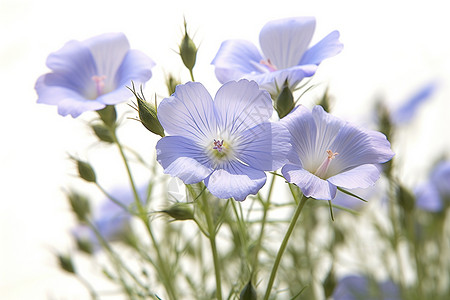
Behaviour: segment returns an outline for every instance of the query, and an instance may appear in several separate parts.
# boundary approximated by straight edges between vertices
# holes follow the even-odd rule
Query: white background
[[[69,230],[73,220],[62,191],[74,178],[73,164],[67,159],[68,153],[83,156],[92,141],[84,139],[88,131],[84,122],[93,116],[88,114],[78,119],[58,116],[55,107],[36,104],[35,81],[42,74],[47,72],[45,61],[48,54],[59,49],[70,39],[82,40],[101,33],[121,31],[127,35],[132,48],[143,51],[158,63],[146,88],[149,95],[156,93],[165,96],[164,79],[165,72],[179,73],[183,81],[189,80],[188,74],[181,66],[181,61],[174,51],[182,35],[183,15],[187,19],[189,28],[197,44],[201,43],[195,74],[196,80],[202,82],[213,95],[219,86],[210,63],[223,40],[233,38],[249,39],[257,44],[260,29],[269,20],[293,16],[310,15],[318,18],[314,43],[336,28],[340,31],[344,49],[341,54],[323,62],[313,82],[330,86],[330,91],[336,100],[334,113],[355,120],[370,114],[372,99],[381,95],[395,104],[405,99],[423,85],[433,80],[439,80],[440,88],[423,108],[409,131],[405,131],[397,150],[403,164],[403,178],[411,187],[425,177],[425,172],[436,157],[445,151],[450,143],[447,120],[449,116],[450,50],[449,35],[450,21],[445,1],[394,1],[390,0],[370,1],[241,1],[158,1],[130,0],[126,1],[94,0],[65,1],[61,0],[0,0],[0,232],[0,299],[78,299],[86,296],[78,282],[58,271],[53,254],[55,250],[66,251],[70,247]],[[153,142],[147,142],[149,155],[154,155]]]

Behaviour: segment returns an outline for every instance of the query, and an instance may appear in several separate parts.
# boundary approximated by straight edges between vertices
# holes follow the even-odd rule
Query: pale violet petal
[[[305,52],[300,62],[300,65],[307,64],[314,64],[318,65],[325,59],[336,55],[341,52],[343,48],[343,44],[339,40],[340,35],[338,31],[333,31],[320,41]]]
[[[297,165],[287,164],[282,169],[282,173],[288,182],[296,184],[302,191],[305,196],[320,200],[332,200],[336,195],[337,187],[331,183],[316,176],[312,174],[306,170]]]
[[[92,77],[97,74],[97,68],[93,57],[88,47],[78,41],[70,41],[64,45],[61,49],[49,55],[46,62],[47,66],[54,72],[47,74],[45,80],[47,86],[58,85],[71,89],[81,94],[85,99],[95,95],[96,87]]]
[[[420,185],[415,189],[414,193],[416,197],[416,207],[420,209],[433,212],[437,212],[443,210],[443,202],[438,190],[433,182],[428,182]]]
[[[272,94],[277,95],[281,90],[281,89],[286,81],[288,85],[292,91],[304,78],[314,75],[317,69],[317,66],[312,64],[308,65],[296,66],[285,69],[270,72],[258,74],[250,74],[243,76],[248,79],[256,81],[261,87],[267,90]]]
[[[268,22],[262,29],[259,37],[261,49],[266,59],[270,61],[277,69],[283,69],[298,65],[303,55],[307,49],[314,33],[316,21],[314,17],[297,17],[272,21]]]
[[[204,150],[193,141],[187,138],[179,136],[166,136],[159,140],[156,146],[157,161],[159,162],[164,169],[164,173],[180,178],[184,183],[189,184],[198,183],[210,175],[213,170],[210,166],[208,158]]]
[[[131,79],[135,84],[136,86],[147,81],[151,78],[152,74],[151,68],[155,66],[155,62],[142,52],[138,50],[129,50],[126,55],[116,74],[116,80],[118,84],[118,87],[131,86]]]
[[[225,168],[215,170],[209,177],[204,180],[205,184],[210,192],[217,197],[223,199],[233,198],[238,201],[243,201],[251,194],[256,194],[264,185],[266,181],[266,176],[263,171],[257,170],[236,161],[233,161],[223,167]]]
[[[266,122],[244,131],[235,150],[237,158],[246,164],[258,170],[273,171],[283,166],[287,161],[287,155],[291,147],[290,142],[289,144],[290,136],[289,131],[283,126],[277,123]]]
[[[450,199],[450,161],[443,161],[445,162],[441,162],[433,169],[430,180],[434,183],[441,197]]]
[[[174,94],[170,97],[163,99],[158,108],[157,115],[160,122],[166,132],[170,135],[178,135],[187,137],[198,142],[213,138],[217,129],[213,100],[208,92],[202,84],[194,82],[189,82],[185,84],[177,86]]]
[[[366,164],[383,163],[391,159],[394,154],[390,147],[390,143],[383,134],[379,132],[366,130],[353,125],[347,122],[340,130],[333,142],[329,147],[329,149],[338,154],[330,165],[328,173],[330,177],[332,176],[353,167]]]
[[[104,108],[105,104],[96,101],[88,100],[81,98],[77,98],[73,96],[61,99],[58,104],[58,113],[63,116],[70,115],[75,118],[84,112],[91,111],[95,111]]]
[[[272,101],[268,92],[260,89],[254,81],[243,80],[237,81],[231,81],[224,84],[218,91],[215,97],[214,104],[216,110],[218,126],[220,132],[227,132],[231,135],[237,132],[242,132],[259,124],[266,121],[272,116],[273,110]]]
[[[252,43],[248,41],[235,39],[236,40],[227,40],[222,43],[218,52],[212,62],[215,67],[216,76],[220,83],[224,83],[229,81],[242,79],[247,74],[266,72],[266,67],[260,64],[262,57],[256,46]]]
[[[97,76],[105,76],[104,83],[104,90],[111,91],[115,89],[117,84],[116,79],[116,74],[130,48],[129,42],[123,33],[108,33],[93,37],[82,42],[90,49],[90,50],[94,58],[97,68]]]
[[[379,178],[381,173],[381,167],[371,164],[364,164],[338,174],[327,179],[328,181],[337,186],[342,187],[347,189],[364,188],[374,185]]]

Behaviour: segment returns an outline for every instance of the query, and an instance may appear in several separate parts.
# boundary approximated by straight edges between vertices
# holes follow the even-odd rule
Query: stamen
[[[269,68],[270,72],[273,72],[277,70],[277,67],[273,64],[272,63],[270,60],[271,59],[266,59],[268,60],[262,60],[261,59],[260,64],[267,66]]]
[[[214,145],[213,149],[217,150],[218,152],[222,152],[223,148],[223,140],[218,140],[214,139]]]
[[[106,79],[106,76],[104,75],[101,76],[95,75],[93,77],[92,75],[92,80],[95,82],[96,86],[97,96],[99,96],[103,94],[103,90],[105,86],[104,80]]]
[[[331,162],[339,153],[335,152],[332,151],[332,150],[328,150],[326,151],[328,155],[322,163],[317,169],[314,174],[319,177],[323,179],[325,179],[329,166]]]

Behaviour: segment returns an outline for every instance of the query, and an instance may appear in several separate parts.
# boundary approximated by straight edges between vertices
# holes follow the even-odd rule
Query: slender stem
[[[177,298],[174,291],[172,283],[173,279],[167,272],[168,269],[163,259],[155,237],[152,231],[150,223],[148,219],[147,214],[139,196],[129,165],[122,146],[118,139],[114,128],[112,128],[111,131],[114,141],[118,148],[126,169],[129,180],[132,188],[139,217],[143,221],[151,239],[157,254],[159,269],[160,273],[163,278],[163,283],[168,294],[170,299],[175,299]]]
[[[222,300],[221,277],[219,257],[218,255],[216,243],[216,227],[212,218],[212,212],[209,206],[207,197],[202,197],[205,208],[205,215],[207,223],[209,234],[208,238],[210,242],[213,259],[215,273],[216,287],[216,296],[218,300]]]
[[[195,82],[194,78],[193,71],[192,69],[189,69],[190,75],[192,81]]]
[[[267,216],[271,201],[271,197],[273,189],[276,176],[277,175],[272,175],[272,176],[267,197],[267,200],[264,202],[261,198],[261,202],[263,206],[263,215],[261,221],[261,226],[259,234],[255,248],[255,252],[253,258],[252,265],[251,263],[253,273],[256,274],[258,266],[259,261],[258,258],[259,250],[260,252],[263,237],[266,223],[267,223]]]
[[[96,300],[99,299],[99,298],[95,290],[91,284],[83,277],[78,274],[76,274],[77,279],[84,285],[89,292],[92,300]]]
[[[298,205],[295,211],[290,223],[287,231],[280,246],[271,272],[268,285],[265,293],[264,300],[269,299],[270,293],[273,285],[282,256],[287,246],[287,244],[295,226],[297,221],[304,206],[308,198],[303,195],[303,196]]]

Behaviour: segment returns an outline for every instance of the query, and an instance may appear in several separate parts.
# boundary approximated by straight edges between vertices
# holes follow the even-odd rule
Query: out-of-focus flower
[[[434,81],[427,84],[420,89],[416,92],[391,113],[391,121],[398,125],[408,123],[414,116],[421,105],[426,101],[430,99],[433,94],[436,91],[438,84]]]
[[[339,31],[333,31],[315,45],[308,49],[315,29],[316,21],[314,17],[297,17],[268,22],[261,30],[259,38],[261,53],[252,42],[244,40],[228,40],[223,42],[212,63],[215,67],[216,76],[221,83],[242,78],[254,80],[263,88],[267,90],[273,95],[277,96],[286,80],[291,90],[304,78],[312,76],[316,71],[317,67],[324,59],[334,56],[342,50],[343,46],[339,41]]]
[[[336,300],[400,300],[401,298],[400,291],[397,285],[391,281],[377,282],[368,280],[366,277],[352,275],[343,278],[340,280],[333,294],[333,299]]]
[[[165,173],[181,179],[186,185],[203,181],[213,196],[224,199],[233,197],[235,200],[242,201],[250,194],[256,194],[265,183],[266,177],[265,171],[278,169],[286,162],[285,158],[290,148],[289,139],[289,133],[281,124],[268,122],[273,112],[272,102],[267,91],[261,90],[255,82],[241,80],[226,83],[218,90],[214,101],[202,84],[192,82],[177,86],[175,93],[171,97],[163,99],[158,109],[158,118],[169,136],[162,138],[157,144],[157,159],[164,169]]]
[[[131,220],[131,214],[117,204],[106,198],[94,211],[92,214],[92,222],[95,227],[104,240],[109,242],[120,241],[129,241],[131,230],[130,224]],[[100,249],[101,242],[98,239],[96,235],[88,225],[80,225],[71,230],[76,239],[82,242],[87,242],[93,245],[94,250]],[[124,188],[120,189],[115,189],[111,194],[126,207],[131,207],[135,201],[133,194],[130,189]],[[142,200],[145,199],[146,188],[142,187],[138,192]]]
[[[290,182],[299,186],[305,196],[329,201],[335,197],[338,186],[348,189],[365,188],[373,185],[380,176],[381,171],[378,165],[391,159],[394,154],[390,148],[390,144],[384,135],[376,131],[365,130],[326,113],[321,106],[315,106],[312,111],[303,106],[299,106],[280,121],[288,128],[292,136],[292,150],[288,157],[290,163],[285,165],[282,169],[283,176]]]
[[[82,41],[71,41],[67,43],[59,50],[49,55],[45,64],[53,71],[38,78],[35,88],[39,97],[37,102],[58,106],[58,113],[64,116],[70,114],[74,118],[87,111],[99,110],[108,105],[114,105],[127,100],[131,96],[126,86],[131,86],[131,80],[138,84],[148,81],[152,75],[151,69],[154,65],[153,61],[139,50],[130,50],[129,42],[123,33],[107,33]]]
[[[425,183],[417,187],[415,191],[416,199],[416,207],[425,210],[433,212],[441,211],[444,207],[446,203],[450,203],[450,161],[442,162],[435,167],[431,173],[429,180]]]

